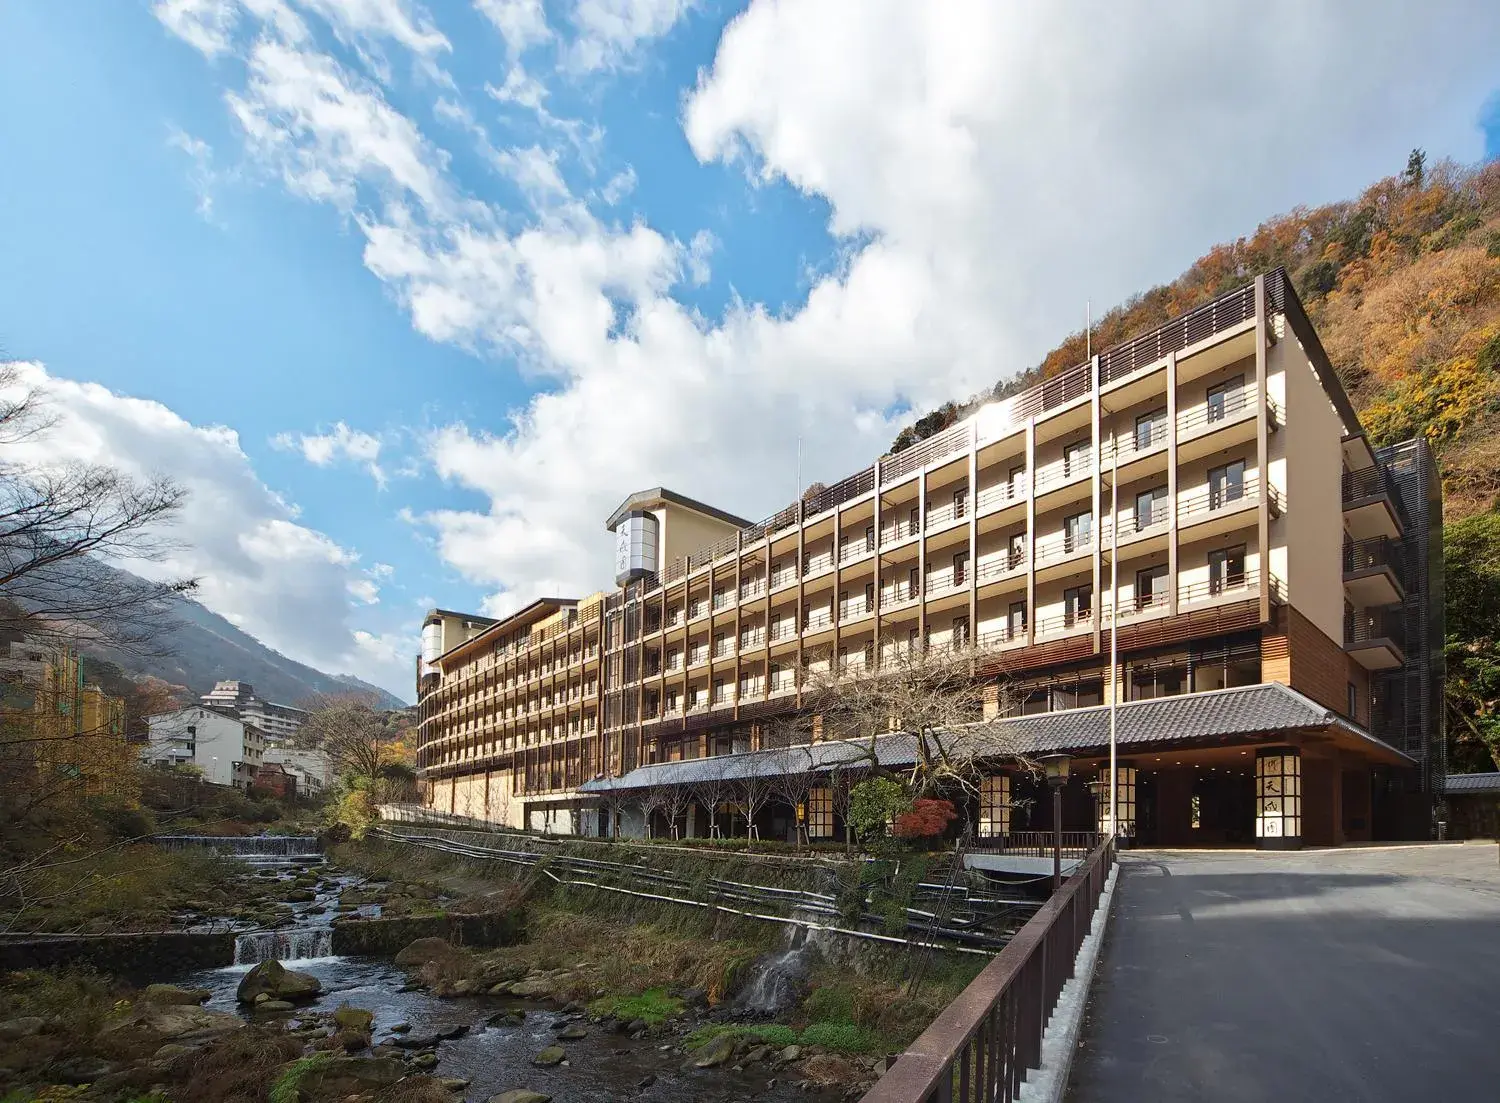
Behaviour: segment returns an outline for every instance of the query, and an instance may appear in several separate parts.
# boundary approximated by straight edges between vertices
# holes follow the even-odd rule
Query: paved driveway
[[[1071,1075],[1069,1099],[1076,1103],[1115,1101],[1355,1101],[1500,1100],[1500,866],[1494,844],[1349,849],[1278,854],[1235,852],[1138,852],[1123,858],[1115,905]]]

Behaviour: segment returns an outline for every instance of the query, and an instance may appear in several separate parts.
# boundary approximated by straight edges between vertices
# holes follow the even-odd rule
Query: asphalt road
[[[1242,852],[1139,852],[1123,857],[1115,903],[1070,1079],[1071,1102],[1212,1100],[1218,1102],[1500,1100],[1500,868],[1494,843],[1259,854]]]

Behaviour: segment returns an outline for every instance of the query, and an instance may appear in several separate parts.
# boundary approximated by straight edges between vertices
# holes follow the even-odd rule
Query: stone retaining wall
[[[158,932],[79,936],[61,936],[30,939],[0,940],[0,971],[55,967],[67,965],[87,965],[101,972],[115,975],[133,983],[147,983],[180,976],[193,971],[230,965],[234,959],[235,936],[231,933]]]
[[[332,948],[335,955],[364,956],[392,956],[416,939],[427,937],[443,937],[456,945],[483,948],[512,945],[522,940],[525,934],[524,915],[518,911],[475,915],[450,915],[404,918],[342,919],[333,923]]]

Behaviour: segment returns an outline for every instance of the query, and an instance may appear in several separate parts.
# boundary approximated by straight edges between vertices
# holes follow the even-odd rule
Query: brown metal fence
[[[1067,980],[1072,976],[1074,959],[1089,930],[1115,856],[1113,836],[1099,844],[1083,865],[909,1048],[885,1076],[862,1098],[862,1103],[1009,1103],[1016,1098],[1026,1071],[1038,1067],[1045,1025]]]

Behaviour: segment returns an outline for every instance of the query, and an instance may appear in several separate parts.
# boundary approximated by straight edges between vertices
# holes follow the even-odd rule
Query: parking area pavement
[[[1494,843],[1375,847],[1289,852],[1141,851],[1123,855],[1115,904],[1070,1080],[1068,1098],[1076,1103],[1115,1101],[1401,1101],[1500,1099],[1500,855]]]

